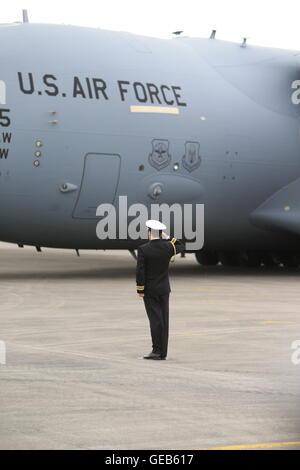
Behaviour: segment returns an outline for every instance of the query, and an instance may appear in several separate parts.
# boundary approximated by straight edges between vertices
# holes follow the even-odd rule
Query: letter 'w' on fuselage
[[[6,104],[6,85],[4,81],[0,80],[0,104]]]

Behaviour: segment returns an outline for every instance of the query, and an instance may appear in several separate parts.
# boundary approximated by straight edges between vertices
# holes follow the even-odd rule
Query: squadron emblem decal
[[[182,158],[182,163],[185,169],[186,169],[190,172],[194,170],[199,167],[201,162],[200,149],[200,144],[197,142],[186,142],[185,145],[185,153],[183,157]]]
[[[158,170],[160,170],[165,167],[168,166],[171,160],[171,156],[169,153],[169,141],[167,140],[153,140],[152,143],[152,152],[149,156],[149,161],[152,166]]]

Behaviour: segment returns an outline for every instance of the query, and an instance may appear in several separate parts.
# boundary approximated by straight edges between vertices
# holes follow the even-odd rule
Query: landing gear
[[[284,267],[289,268],[296,268],[299,266],[300,262],[300,260],[299,255],[295,254],[287,253],[277,253],[275,256],[278,261],[279,264],[283,264]]]
[[[199,250],[195,255],[198,263],[204,266],[216,266],[219,262],[225,267],[238,267],[261,268],[261,267],[268,268],[280,268],[282,265],[287,268],[295,268],[300,267],[300,253],[256,251],[252,250],[243,252],[239,251],[205,251]]]

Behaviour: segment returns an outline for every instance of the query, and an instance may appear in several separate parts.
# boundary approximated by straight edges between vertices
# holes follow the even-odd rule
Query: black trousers
[[[169,292],[168,294],[159,296],[153,296],[145,294],[143,298],[145,307],[149,321],[152,340],[152,352],[163,355],[161,356],[166,358],[168,347],[169,325]]]

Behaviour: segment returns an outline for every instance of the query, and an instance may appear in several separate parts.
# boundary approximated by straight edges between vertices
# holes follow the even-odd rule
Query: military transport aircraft
[[[77,249],[126,249],[133,251],[141,241],[128,238],[100,239],[96,232],[98,206],[102,203],[112,204],[118,214],[119,195],[126,196],[128,207],[138,203],[148,206],[153,203],[204,205],[204,244],[195,254],[199,263],[232,265],[243,263],[250,266],[276,264],[291,266],[300,264],[300,52],[253,46],[245,39],[239,43],[218,40],[214,30],[210,38],[191,38],[178,34],[169,39],[158,39],[120,32],[64,25],[30,24],[25,13],[23,23],[1,24],[0,32],[0,240],[23,245]],[[129,220],[131,215],[122,213],[122,217]]]

